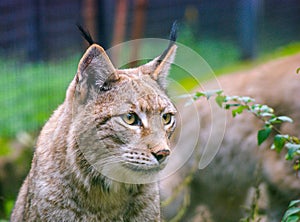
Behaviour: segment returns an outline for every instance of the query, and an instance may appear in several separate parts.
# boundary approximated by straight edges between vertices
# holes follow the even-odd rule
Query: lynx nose
[[[166,149],[162,149],[164,150],[160,150],[156,152],[152,152],[152,154],[156,159],[159,163],[162,163],[170,153],[170,150]]]

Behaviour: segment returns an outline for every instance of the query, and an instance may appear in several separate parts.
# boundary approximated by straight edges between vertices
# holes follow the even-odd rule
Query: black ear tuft
[[[169,38],[170,42],[174,42],[172,43],[176,42],[177,36],[178,25],[176,20],[175,20],[172,25],[172,28],[171,29]]]
[[[89,32],[83,29],[83,27],[79,24],[77,24],[77,26],[80,31],[83,38],[91,45],[95,43],[95,42],[92,38]]]
[[[169,43],[167,49],[158,57],[153,60],[142,66],[141,67],[142,72],[145,73],[149,74],[151,78],[157,82],[159,86],[160,86],[165,90],[167,86],[167,78],[171,65],[174,61],[177,47],[175,43],[177,35],[177,23],[176,20],[173,24],[171,29]]]
[[[169,38],[170,41],[168,46],[166,50],[164,51],[160,57],[159,56],[158,62],[161,62],[165,57],[169,51],[171,47],[175,44],[177,37],[177,32],[178,28],[177,21],[175,20],[172,25]]]

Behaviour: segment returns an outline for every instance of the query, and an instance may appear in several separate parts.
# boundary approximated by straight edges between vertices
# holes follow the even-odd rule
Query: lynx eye
[[[166,113],[162,115],[162,120],[164,125],[167,125],[171,123],[173,118],[173,114],[170,113]]]
[[[141,122],[140,118],[138,117],[136,113],[129,113],[122,115],[122,117],[123,121],[129,125],[136,125],[140,126],[142,125]]]

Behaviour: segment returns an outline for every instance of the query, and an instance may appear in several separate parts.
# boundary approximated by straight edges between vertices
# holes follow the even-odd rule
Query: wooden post
[[[113,32],[114,34],[112,42],[112,45],[115,45],[120,43],[123,41],[124,41],[126,25],[127,13],[127,7],[128,5],[127,0],[117,0],[115,14],[115,19],[114,28]]]
[[[242,54],[242,59],[254,59],[257,53],[257,33],[258,15],[259,1],[261,0],[239,0],[238,7],[239,11],[238,18],[239,23],[238,26],[238,30],[240,46]]]
[[[115,15],[114,22],[115,20],[113,34],[112,46],[114,46],[118,44],[123,42],[125,38],[126,29],[126,25],[127,13],[128,4],[127,0],[117,0],[115,12]],[[122,47],[118,47],[116,51],[115,49],[113,52],[112,58],[113,62],[115,65],[119,64],[119,59],[121,48]]]
[[[147,6],[147,0],[135,0],[133,25],[132,32],[132,39],[137,39],[142,38],[144,32],[145,22],[145,14]],[[138,64],[137,58],[138,60],[138,54],[140,46],[138,43],[138,41],[136,41],[132,52],[131,53],[131,58],[130,56],[132,62],[130,63],[130,67],[134,67],[138,65],[137,62]]]

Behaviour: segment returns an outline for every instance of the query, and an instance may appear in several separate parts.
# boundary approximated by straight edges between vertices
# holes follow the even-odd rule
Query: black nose
[[[170,150],[164,149],[165,150],[160,150],[157,152],[152,152],[152,155],[156,158],[159,163],[162,163],[170,153]]]

